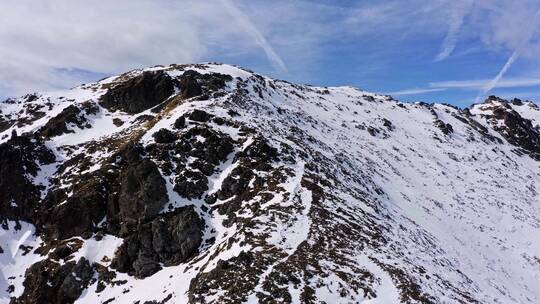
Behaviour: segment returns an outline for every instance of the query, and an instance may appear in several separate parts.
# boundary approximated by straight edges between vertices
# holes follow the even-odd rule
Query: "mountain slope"
[[[137,70],[62,92],[30,95],[1,103],[0,123],[0,216],[4,229],[0,229],[0,302],[11,303],[233,303],[240,302],[349,303],[535,303],[540,302],[540,245],[537,240],[540,230],[540,109],[532,102],[507,101],[493,97],[466,110],[439,104],[408,104],[350,87],[326,88],[298,85],[272,79],[236,67],[218,64],[178,65]]]

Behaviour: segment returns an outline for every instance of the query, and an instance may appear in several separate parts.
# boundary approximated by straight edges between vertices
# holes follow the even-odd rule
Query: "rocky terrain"
[[[161,66],[132,71],[66,91],[32,94],[0,102],[0,303],[412,303],[540,303],[540,108],[532,102],[491,97],[464,110],[445,104],[405,103],[350,87],[318,87],[288,83],[233,66],[217,64]]]

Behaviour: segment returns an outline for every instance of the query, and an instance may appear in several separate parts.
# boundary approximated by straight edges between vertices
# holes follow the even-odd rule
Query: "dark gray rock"
[[[220,190],[218,193],[218,197],[220,200],[224,200],[234,196],[243,192],[247,190],[250,182],[254,175],[253,170],[245,166],[238,166],[232,170],[229,176],[226,177],[223,182]]]
[[[202,242],[204,223],[192,207],[184,207],[176,210],[170,213],[160,215],[152,221],[139,226],[137,230],[124,240],[123,244],[119,247],[111,266],[121,272],[126,272],[141,278],[150,276],[161,269],[161,263],[167,266],[177,265],[186,261],[197,254],[199,246]]]
[[[203,74],[197,72],[193,70],[188,70],[183,73],[179,78],[180,89],[182,98],[188,98],[199,97],[199,99],[208,99],[209,92],[214,92],[219,90],[226,86],[226,82],[233,80],[231,76],[217,73]]]
[[[181,129],[185,127],[185,123],[186,121],[184,116],[182,116],[177,119],[176,119],[174,123],[174,127],[177,129]]]
[[[199,81],[202,75],[198,72],[191,70],[187,70],[189,71],[184,72],[180,79],[179,83],[182,97],[188,99],[186,98],[191,98],[202,94],[202,87]]]
[[[445,123],[441,120],[439,119],[435,119],[433,124],[443,132],[443,134],[448,135],[452,133],[453,133],[453,128],[451,124]]]
[[[83,176],[71,196],[66,198],[62,195],[58,196],[51,192],[47,197],[40,210],[42,215],[48,215],[43,221],[47,235],[47,239],[53,240],[66,239],[75,236],[91,236],[97,228],[96,225],[102,221],[106,214],[106,202],[108,198],[108,186],[99,174],[92,176]]]
[[[93,276],[93,270],[89,263],[89,261],[83,257],[71,268],[71,272],[66,275],[59,288],[58,294],[59,293],[58,297],[59,301],[72,302],[78,299],[82,292],[88,285]]]
[[[64,109],[57,115],[49,120],[39,131],[40,135],[46,138],[49,138],[61,135],[67,133],[74,133],[74,131],[68,129],[68,124],[74,124],[81,128],[87,127],[87,121],[85,117],[82,113],[81,109],[74,105],[70,105]]]
[[[0,221],[7,219],[28,221],[34,223],[35,221],[35,208],[40,198],[40,189],[32,183],[29,177],[37,175],[40,164],[52,164],[55,160],[54,153],[47,148],[41,141],[25,136],[17,136],[12,138],[8,141],[0,145]]]
[[[156,260],[154,256],[150,254],[145,254],[144,252],[140,252],[138,257],[133,263],[133,268],[136,276],[142,278],[150,276],[161,270],[161,266]]]
[[[26,270],[24,283],[23,281],[24,290],[23,294],[17,298],[12,298],[11,304],[29,304],[60,303],[64,304],[72,303],[79,298],[83,291],[91,282],[94,273],[93,269],[85,258],[82,258],[76,263],[72,261],[62,265],[48,259],[40,261],[34,264]]]
[[[201,110],[196,109],[189,113],[188,118],[193,121],[200,122],[207,122],[214,116],[202,110]]]
[[[161,260],[168,264],[177,264],[185,261],[197,253],[199,247],[202,241],[202,231],[204,227],[204,223],[192,208],[186,208],[181,211],[163,220],[156,220],[152,222],[153,248],[158,254]]]
[[[162,128],[156,132],[152,135],[156,143],[170,143],[174,142],[177,138],[177,136],[171,131],[167,129]]]
[[[206,175],[199,171],[186,170],[177,176],[175,183],[174,190],[182,196],[190,199],[195,198],[201,198],[204,193],[208,190],[208,179]]]
[[[174,80],[162,71],[146,71],[140,75],[116,86],[108,90],[101,98],[100,105],[111,110],[120,110],[131,114],[135,114],[151,108],[166,100],[174,93]]]
[[[165,182],[156,165],[151,161],[147,159],[143,159],[138,162],[130,164],[126,170],[120,175],[120,192],[118,197],[119,217],[121,223],[124,229],[123,234],[125,230],[135,226],[138,222],[142,222],[150,220],[155,217],[168,201],[168,197]]]

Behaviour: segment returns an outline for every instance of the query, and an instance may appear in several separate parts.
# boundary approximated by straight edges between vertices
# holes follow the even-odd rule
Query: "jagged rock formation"
[[[540,231],[540,109],[533,102],[492,98],[465,110],[443,104],[408,104],[350,87],[326,88],[298,85],[269,78],[230,65],[209,64],[201,65],[175,65],[138,70],[55,94],[32,94],[0,103],[0,303],[410,303],[539,303],[540,251],[536,238]]]

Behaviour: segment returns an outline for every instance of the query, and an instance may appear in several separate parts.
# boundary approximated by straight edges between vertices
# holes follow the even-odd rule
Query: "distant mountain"
[[[411,303],[540,303],[540,108],[532,102],[491,97],[464,110],[444,104],[405,103],[350,87],[312,87],[269,78],[238,67],[216,64],[162,66],[133,71],[61,92],[28,95],[0,103],[0,303]]]

